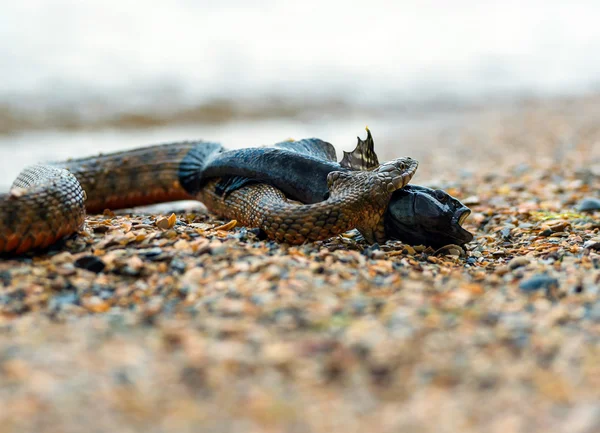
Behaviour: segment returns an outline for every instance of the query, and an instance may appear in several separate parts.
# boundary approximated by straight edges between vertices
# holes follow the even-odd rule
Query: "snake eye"
[[[446,203],[448,199],[448,195],[445,191],[441,190],[435,190],[434,193],[436,199],[442,203]]]

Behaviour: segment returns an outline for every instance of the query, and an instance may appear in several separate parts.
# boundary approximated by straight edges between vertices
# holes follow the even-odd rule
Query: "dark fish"
[[[268,183],[280,189],[291,199],[306,203],[314,203],[324,200],[328,195],[327,174],[333,171],[348,171],[374,164],[377,158],[373,150],[373,141],[369,131],[366,141],[358,140],[357,150],[344,154],[343,166],[335,160],[335,150],[331,144],[316,138],[285,142],[269,147],[231,150],[216,154],[202,166],[201,178],[205,179],[217,177],[223,178],[218,193],[227,194],[249,184],[259,182]],[[473,235],[461,226],[470,213],[469,209],[458,200],[443,191],[415,185],[408,185],[394,193],[384,217],[386,236],[390,239],[397,239],[409,244],[417,245],[422,244],[437,247],[449,244],[463,245],[473,240]]]

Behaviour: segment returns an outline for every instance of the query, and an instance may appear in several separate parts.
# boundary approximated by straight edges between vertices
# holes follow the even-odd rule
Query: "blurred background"
[[[452,1],[373,1],[363,2],[305,0],[301,2],[223,0],[219,2],[183,0],[155,3],[130,0],[87,2],[72,0],[27,0],[20,2],[1,1],[0,31],[0,187],[6,190],[23,165],[44,160],[53,160],[182,139],[208,139],[233,147],[269,144],[287,138],[318,137],[332,142],[339,151],[351,149],[367,124],[373,132],[379,154],[385,159],[405,154],[421,157],[428,151],[410,137],[448,127],[466,125],[471,114],[540,100],[594,95],[598,90],[600,71],[600,28],[597,24],[599,8],[595,1]]]

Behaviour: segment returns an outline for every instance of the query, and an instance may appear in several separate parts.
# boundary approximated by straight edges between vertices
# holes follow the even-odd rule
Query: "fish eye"
[[[435,190],[434,192],[435,198],[441,202],[442,203],[446,203],[446,202],[448,199],[448,194],[441,190]]]

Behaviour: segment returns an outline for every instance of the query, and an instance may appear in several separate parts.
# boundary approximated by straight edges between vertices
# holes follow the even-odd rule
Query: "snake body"
[[[95,213],[108,209],[116,209],[184,199],[196,199],[204,203],[209,210],[221,216],[237,220],[242,225],[262,228],[270,238],[295,244],[311,240],[325,239],[357,227],[369,241],[383,237],[383,215],[393,192],[405,186],[416,172],[417,162],[409,158],[396,159],[369,171],[330,171],[326,177],[330,196],[325,200],[309,204],[297,204],[288,200],[285,194],[275,186],[262,183],[245,185],[227,194],[218,190],[222,177],[213,177],[205,170],[209,162],[226,152],[220,144],[208,142],[182,142],[147,147],[135,150],[30,167],[23,170],[13,184],[9,193],[0,195],[0,252],[18,254],[34,249],[47,247],[60,239],[77,231],[84,222],[86,212]]]

